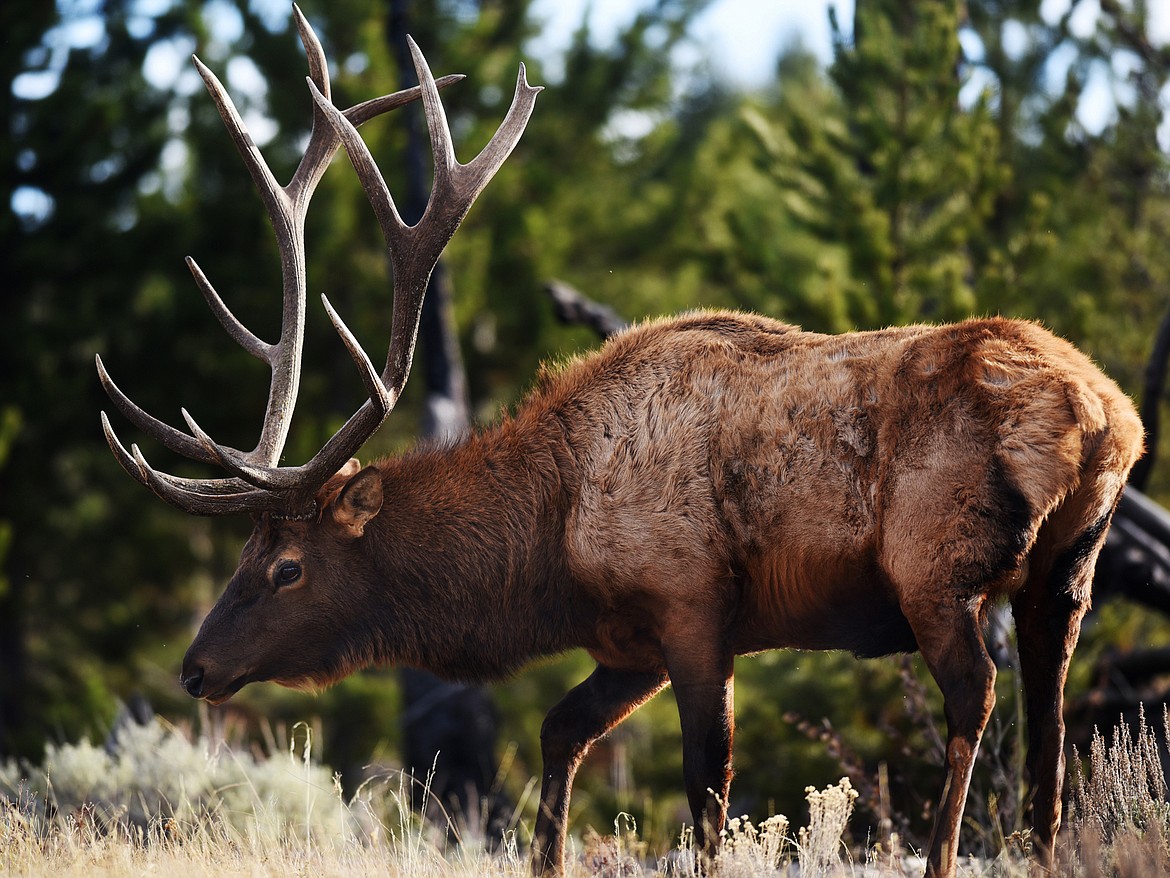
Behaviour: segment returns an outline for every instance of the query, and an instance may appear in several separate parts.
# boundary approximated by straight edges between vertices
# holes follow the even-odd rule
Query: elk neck
[[[557,430],[533,430],[511,421],[471,435],[453,447],[418,449],[404,456],[380,460],[385,499],[382,511],[366,528],[376,661],[424,668],[445,677],[467,680],[505,677],[531,659],[561,652],[580,644],[594,614],[572,581],[564,562],[563,539],[567,501],[562,483]]]

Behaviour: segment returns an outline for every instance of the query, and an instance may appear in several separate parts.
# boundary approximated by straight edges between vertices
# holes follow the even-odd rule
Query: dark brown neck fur
[[[558,653],[583,643],[593,614],[569,578],[562,549],[566,504],[554,450],[560,431],[520,430],[510,421],[445,450],[427,449],[377,463],[383,474],[385,506],[368,527],[364,541],[369,564],[363,565],[373,609],[368,632],[371,663],[395,663],[423,668],[444,676],[466,680],[502,678],[535,657]]]

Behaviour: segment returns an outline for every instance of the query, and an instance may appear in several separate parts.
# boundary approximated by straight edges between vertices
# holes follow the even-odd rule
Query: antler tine
[[[385,386],[377,370],[356,339],[323,293],[321,299],[328,316],[349,352],[362,377],[369,398],[382,417],[387,416],[397,400]]]
[[[100,415],[103,432],[107,442],[116,459],[122,467],[129,475],[142,484],[149,486],[148,480],[138,464],[135,456],[124,447],[114,431],[105,412],[101,411]]]
[[[283,199],[283,189],[275,178],[257,147],[236,107],[217,76],[197,56],[192,55],[191,60],[203,81],[240,156],[248,170],[266,207],[270,214],[278,214],[286,205],[277,203]]]
[[[215,459],[209,455],[198,441],[152,416],[139,407],[123,393],[110,376],[99,355],[95,355],[95,363],[100,382],[111,400],[122,414],[142,431],[175,453],[206,463],[214,463]]]
[[[119,464],[132,478],[149,488],[162,499],[187,513],[208,515],[244,511],[258,511],[262,505],[274,505],[261,496],[263,492],[238,479],[195,480],[176,477],[154,470],[146,461],[137,445],[132,445],[129,452],[115,434],[106,414],[101,412],[101,423],[104,435]]]
[[[243,325],[228,308],[192,257],[186,257],[186,263],[199,288],[212,311],[230,336],[249,353],[266,363],[270,363],[272,357],[271,353],[273,346],[262,341]]]
[[[304,203],[305,208],[316,185],[339,145],[337,138],[324,122],[315,104],[312,109],[313,120],[309,143],[287,188],[286,193],[294,204]],[[308,61],[309,79],[326,95],[332,94],[326,58],[319,40],[298,6],[293,3],[293,16]]]
[[[369,119],[417,100],[421,97],[421,87],[415,86],[392,94],[371,99],[363,102],[343,111],[343,115],[356,127],[360,127]],[[447,74],[435,80],[438,89],[442,90],[467,78],[465,74]]]
[[[318,86],[322,93],[331,97],[331,92],[327,60],[319,39],[301,10],[298,4],[292,3],[293,16],[303,48],[305,49],[309,75]]]

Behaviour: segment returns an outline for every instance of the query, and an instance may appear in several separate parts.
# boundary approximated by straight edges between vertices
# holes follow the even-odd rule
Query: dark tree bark
[[[500,841],[512,808],[493,783],[496,772],[497,714],[487,688],[446,682],[425,671],[404,668],[400,673],[403,690],[404,759],[416,781],[411,788],[412,806],[446,826],[449,832],[482,832],[489,846]],[[422,311],[419,332],[419,351],[427,397],[427,414],[423,429],[427,438],[454,438],[464,433],[471,427],[466,375],[452,316],[452,289],[442,260],[432,273]],[[406,192],[400,207],[404,220],[413,224],[425,211],[428,194],[426,179],[428,164],[424,159],[425,135],[421,132],[419,106],[413,105],[400,110],[406,131]],[[386,34],[397,61],[400,89],[418,81],[406,42],[410,7],[410,0],[389,0]],[[431,798],[424,802],[426,788]]]
[[[1094,581],[1094,596],[1097,602],[1112,597],[1122,597],[1170,616],[1170,512],[1129,484],[1123,492],[1104,546],[1098,558]]]
[[[29,623],[27,614],[29,581],[24,565],[14,543],[23,528],[38,526],[26,509],[20,514],[21,492],[15,488],[14,448],[32,442],[31,433],[21,421],[26,400],[18,397],[12,388],[6,388],[3,408],[12,407],[10,412],[0,411],[0,418],[14,419],[0,427],[0,485],[0,531],[9,530],[0,536],[0,758],[39,755],[41,744],[27,701],[30,690],[28,652]],[[15,120],[22,102],[10,86],[18,75],[28,69],[27,59],[58,16],[54,4],[38,4],[18,9],[16,4],[0,5],[0,33],[4,34],[5,47],[0,56],[0,119]],[[20,167],[15,155],[24,147],[20,139],[6,136],[0,146],[0,199],[5,207],[0,212],[0,240],[7,242],[0,256],[0,276],[11,279],[29,276],[17,257],[23,237],[15,210],[8,209],[14,192],[31,179]],[[27,349],[18,342],[17,334],[27,334],[29,323],[17,314],[16,302],[28,297],[15,293],[21,282],[10,280],[10,295],[5,304],[5,316],[0,331],[0,373],[14,377],[30,367],[23,357]]]
[[[1170,512],[1143,494],[1155,461],[1160,428],[1160,411],[1165,392],[1167,367],[1170,362],[1170,311],[1160,324],[1145,371],[1140,416],[1146,432],[1147,452],[1134,467],[1113,519],[1113,523],[1098,561],[1094,583],[1094,592],[1097,599],[1119,595],[1170,616]]]
[[[2,590],[0,594],[0,698],[0,760],[21,752],[18,741],[25,724],[22,695],[26,690],[27,669],[25,659],[24,616],[21,598],[22,580],[15,576],[0,574]]]
[[[1160,428],[1160,410],[1165,392],[1167,366],[1170,361],[1170,310],[1161,321],[1144,375],[1144,383],[1140,414],[1146,433],[1146,453],[1135,465],[1130,474],[1129,484],[1140,490],[1145,490],[1155,461]]]

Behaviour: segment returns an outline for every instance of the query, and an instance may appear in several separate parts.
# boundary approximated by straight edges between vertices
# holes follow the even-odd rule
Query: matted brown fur
[[[326,683],[367,665],[399,662],[466,679],[505,676],[536,657],[583,646],[598,662],[598,670],[550,712],[542,732],[545,767],[534,862],[538,872],[561,869],[572,776],[591,743],[665,685],[674,684],[683,728],[685,781],[700,843],[709,851],[723,825],[731,762],[731,664],[735,654],[779,647],[846,649],[865,656],[919,648],[944,694],[948,724],[947,780],[929,853],[929,874],[950,875],[971,766],[993,701],[994,670],[979,628],[989,599],[1008,598],[1018,621],[1028,712],[1036,846],[1047,863],[1059,821],[1063,760],[1062,690],[1068,663],[1089,598],[1092,565],[1128,471],[1142,451],[1142,430],[1130,400],[1081,353],[1035,324],[995,318],[831,336],[806,332],[762,317],[725,312],[699,312],[631,327],[594,354],[546,373],[516,414],[450,448],[421,450],[331,482],[319,522],[260,519],[235,576],[186,656],[183,673],[189,689],[218,702],[253,680]],[[273,579],[292,562],[297,580],[284,586]]]

